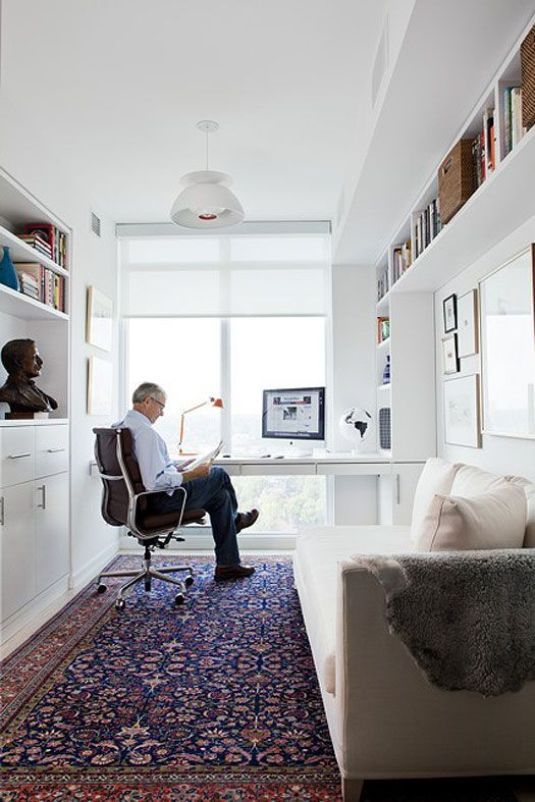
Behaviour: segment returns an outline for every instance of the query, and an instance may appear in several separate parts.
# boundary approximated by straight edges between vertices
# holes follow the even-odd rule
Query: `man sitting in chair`
[[[143,482],[147,490],[161,490],[166,492],[150,501],[155,514],[181,510],[183,495],[174,491],[184,483],[188,483],[186,509],[204,509],[209,513],[214,541],[216,559],[215,580],[223,580],[247,577],[254,573],[254,567],[241,564],[236,534],[240,531],[254,524],[259,515],[259,511],[239,512],[234,488],[228,475],[223,468],[206,463],[187,471],[187,464],[193,460],[175,462],[170,459],[167,447],[163,439],[151,426],[165,413],[166,393],[159,385],[152,383],[142,383],[132,395],[133,409],[129,410],[123,420],[114,424],[113,428],[127,428],[131,430],[135,455],[138,462]]]

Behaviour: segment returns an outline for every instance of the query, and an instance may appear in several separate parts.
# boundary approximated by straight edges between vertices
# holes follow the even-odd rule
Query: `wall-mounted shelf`
[[[61,320],[68,321],[69,317],[68,315],[45,304],[8,287],[0,284],[0,312],[25,320]]]
[[[516,147],[475,192],[453,219],[438,235],[412,265],[391,288],[389,293],[435,291],[447,283],[485,252],[491,248],[533,214],[533,206],[525,202],[532,193],[533,176],[535,172],[535,127],[530,130]]]
[[[377,350],[380,351],[387,350],[390,346],[390,337],[389,337],[384,340],[378,343],[377,344]]]
[[[59,275],[69,277],[69,271],[61,267],[51,259],[45,255],[40,253],[4,227],[0,226],[0,245],[6,246],[10,248],[10,254],[13,262],[29,262],[38,263],[48,268]]]

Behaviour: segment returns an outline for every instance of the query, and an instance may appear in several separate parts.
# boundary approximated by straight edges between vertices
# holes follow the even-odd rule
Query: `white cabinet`
[[[69,572],[68,512],[69,506],[69,474],[65,472],[52,476],[45,477],[34,482],[34,499],[36,507],[35,522],[35,553],[36,571],[35,588],[37,595]]]
[[[1,619],[4,623],[55,583],[67,576],[69,569],[69,484],[68,461],[68,424],[51,424],[5,425],[0,428],[0,558],[2,586],[1,591]]]
[[[1,571],[1,618],[3,622],[32,599],[35,595],[34,515],[35,508],[33,482],[27,482],[13,487],[2,488],[0,501],[1,543],[0,555]]]
[[[412,511],[414,495],[417,483],[424,466],[424,462],[415,462],[413,463],[392,463],[392,472],[390,476],[385,475],[379,476],[379,523],[386,525],[410,525],[412,517]]]

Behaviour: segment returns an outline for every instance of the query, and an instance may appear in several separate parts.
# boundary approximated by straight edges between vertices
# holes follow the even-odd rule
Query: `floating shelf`
[[[525,201],[532,196],[532,187],[535,164],[535,126],[523,138],[505,159],[498,164],[495,170],[476,191],[454,217],[431,242],[425,250],[392,287],[381,303],[390,295],[403,292],[433,292],[446,284],[533,215],[534,205]]]
[[[8,287],[0,284],[0,312],[8,314],[22,319],[31,320],[70,320],[68,315],[45,304]]]
[[[67,277],[69,276],[69,271],[61,267],[48,257],[34,249],[7,229],[0,226],[0,245],[9,247],[11,258],[13,262],[29,262],[38,263],[48,268],[58,274]]]

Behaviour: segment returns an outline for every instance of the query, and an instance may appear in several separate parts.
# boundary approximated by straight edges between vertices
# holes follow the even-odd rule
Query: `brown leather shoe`
[[[247,512],[240,512],[236,515],[235,524],[237,533],[244,529],[249,527],[253,525],[257,520],[259,516],[259,509],[254,508]]]
[[[216,565],[214,577],[217,581],[229,580],[248,577],[252,575],[255,571],[255,567],[239,564],[235,565]]]

